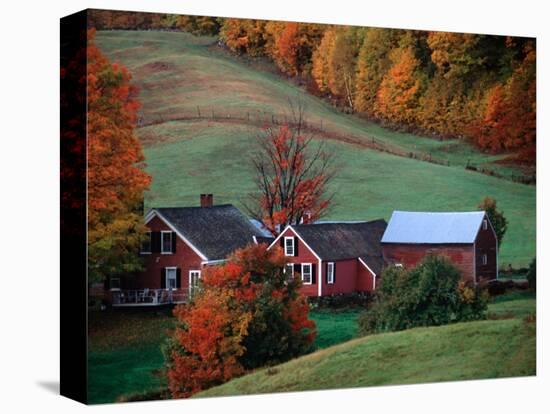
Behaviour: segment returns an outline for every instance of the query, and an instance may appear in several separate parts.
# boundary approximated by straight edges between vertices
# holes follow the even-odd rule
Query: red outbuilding
[[[268,250],[280,244],[289,261],[286,271],[291,272],[302,279],[302,292],[308,296],[321,296],[357,292],[370,292],[376,288],[376,279],[380,274],[384,266],[380,241],[386,227],[386,223],[383,219],[368,222],[340,223],[318,223],[289,226],[281,232],[277,238],[269,245]]]
[[[468,212],[416,212],[394,211],[382,239],[382,248],[384,259],[387,263],[403,266],[409,268],[416,266],[427,254],[434,254],[447,256],[457,267],[461,271],[463,279],[477,283],[483,280],[490,280],[498,277],[498,243],[495,231],[486,213],[482,211]]]

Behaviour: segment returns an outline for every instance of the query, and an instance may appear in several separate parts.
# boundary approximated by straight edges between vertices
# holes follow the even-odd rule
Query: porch
[[[147,289],[133,290],[111,290],[112,307],[136,307],[157,306],[182,303],[188,302],[189,296],[189,291],[186,289],[177,290],[167,289]]]

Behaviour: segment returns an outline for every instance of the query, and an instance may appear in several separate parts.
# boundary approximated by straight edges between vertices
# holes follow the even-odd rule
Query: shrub
[[[536,291],[536,259],[534,258],[531,262],[527,273],[526,278],[528,282],[529,288],[534,291]]]
[[[371,309],[362,314],[359,319],[360,331],[364,334],[401,330],[419,326],[433,326],[447,324],[452,322],[476,320],[484,318],[487,307],[487,295],[479,288],[460,280],[460,273],[449,260],[441,256],[429,255],[416,267],[410,270],[397,267],[389,267],[383,273],[375,301]]]
[[[173,310],[179,324],[170,337],[164,351],[166,361],[169,390],[174,398],[187,397],[202,390],[218,385],[244,373],[249,369],[282,362],[307,352],[311,349],[316,332],[314,322],[308,319],[309,304],[298,291],[301,283],[299,278],[289,281],[283,271],[286,261],[281,249],[267,251],[264,245],[252,245],[234,253],[224,265],[206,268],[203,273],[199,291],[194,297],[191,303],[178,306]]]
[[[345,293],[326,296],[319,296],[309,297],[308,300],[312,308],[325,309],[343,309],[360,308],[365,309],[372,302],[373,296],[370,292],[354,292],[352,293]]]

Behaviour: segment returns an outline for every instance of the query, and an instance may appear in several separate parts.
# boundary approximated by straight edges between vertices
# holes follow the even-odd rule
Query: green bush
[[[376,298],[371,308],[359,317],[360,332],[366,334],[380,332],[397,331],[419,326],[433,326],[446,324],[454,322],[476,320],[484,318],[486,314],[488,297],[480,288],[467,283],[460,280],[460,273],[449,260],[441,256],[429,255],[418,266],[410,270],[398,267],[389,267],[383,272]]]
[[[526,276],[527,282],[528,280],[529,287],[531,290],[536,291],[536,258],[534,258],[531,262]]]

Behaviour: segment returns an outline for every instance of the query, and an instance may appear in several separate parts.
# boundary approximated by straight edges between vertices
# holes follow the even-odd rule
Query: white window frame
[[[294,277],[294,263],[288,263],[284,266],[283,271],[283,273],[287,275],[287,279],[292,280]],[[290,267],[292,266],[292,271],[290,271]]]
[[[161,254],[173,254],[172,251],[172,249],[174,241],[173,232],[171,231],[163,231],[165,230],[161,231]],[[170,251],[165,251],[164,246],[164,234],[167,234],[165,233],[169,233],[171,242],[170,243]]]
[[[177,267],[171,266],[173,267],[165,267],[165,289],[168,290],[177,290]],[[175,283],[174,282],[175,287],[174,288],[170,288],[170,285],[169,280],[172,278],[169,278],[169,270],[172,271],[174,271],[174,279],[173,279]]]
[[[120,291],[120,283],[121,281],[119,277],[113,277],[115,278],[110,278],[109,283],[109,290],[112,291]],[[114,288],[112,285],[113,280],[118,280],[118,287]]]
[[[192,291],[198,288],[198,280],[202,279],[201,278],[201,270],[190,270],[189,273],[189,291],[190,295],[194,292]],[[192,283],[192,278],[193,274],[198,274],[197,283],[197,284],[195,287]]]
[[[293,237],[284,237],[284,250],[285,256],[292,256],[292,258],[295,254],[295,238]],[[291,254],[288,254],[287,247],[287,240],[291,240],[292,252]]]
[[[147,231],[146,234],[148,234],[149,242],[149,251],[144,251],[141,248],[140,250],[142,250],[140,253],[143,254],[152,254],[152,231]],[[143,247],[142,245],[141,247]]]
[[[488,221],[485,217],[485,219],[483,219],[483,230],[487,230],[488,228]]]
[[[395,263],[394,266],[398,268],[403,268],[403,264],[401,263]]]
[[[312,275],[313,277],[312,270],[312,263],[302,263],[301,266],[301,278],[304,285],[312,285]],[[306,281],[304,277],[304,268],[307,266],[309,266],[309,276],[310,274],[309,282]]]
[[[483,254],[482,257],[482,265],[487,265],[488,261],[488,256],[487,254]]]
[[[327,265],[327,284],[334,284],[334,271],[335,265],[334,267],[334,262],[328,262]]]

